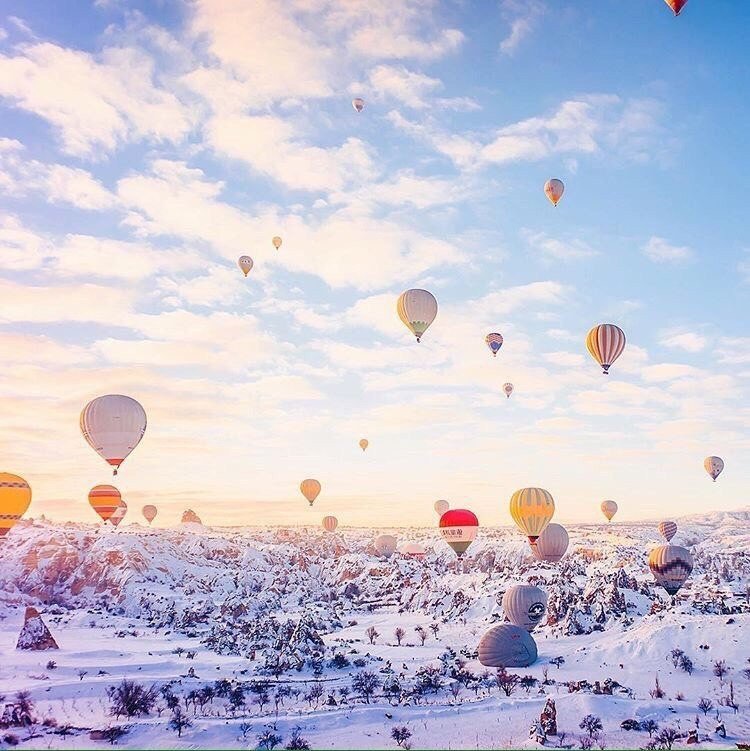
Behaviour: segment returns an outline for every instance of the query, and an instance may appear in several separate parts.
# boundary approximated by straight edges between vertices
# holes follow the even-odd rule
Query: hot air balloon
[[[478,529],[478,519],[473,512],[463,509],[451,509],[442,514],[439,521],[440,532],[442,537],[460,558],[475,539]]]
[[[384,534],[377,537],[374,542],[375,549],[378,554],[386,558],[390,558],[392,554],[396,551],[397,543],[396,536]]]
[[[486,335],[485,340],[493,355],[494,358],[500,349],[503,343],[503,338],[501,334],[497,333],[490,333]]]
[[[534,640],[526,630],[517,626],[509,624],[500,624],[489,629],[482,637],[478,646],[479,661],[484,666],[497,668],[520,667],[526,667],[534,663],[537,658],[537,649]]]
[[[674,595],[686,581],[693,569],[693,559],[691,553],[686,549],[680,546],[667,544],[656,547],[649,553],[649,567],[658,585],[662,586],[670,595]]]
[[[316,479],[304,479],[300,485],[300,490],[311,506],[321,491],[321,485]]]
[[[283,242],[281,237],[279,236],[274,236],[272,239],[272,243],[276,250],[277,250],[281,247],[282,243]]]
[[[238,259],[238,265],[242,271],[246,278],[252,269],[254,264],[253,260],[250,256],[244,255]]]
[[[600,324],[593,327],[588,333],[586,343],[588,350],[592,356],[601,366],[605,375],[607,375],[610,367],[614,363],[624,350],[626,340],[624,332],[617,326],[613,324]]]
[[[503,386],[503,390],[506,395],[507,398],[510,398],[511,394],[513,393],[514,387],[512,383],[505,383]]]
[[[369,443],[368,439],[364,439],[364,438],[359,441],[359,445],[363,452],[368,448],[369,444]]]
[[[724,462],[719,456],[709,456],[704,461],[704,467],[706,471],[712,478],[714,482],[724,469]]]
[[[357,97],[352,100],[352,105],[356,112],[360,113],[364,109],[365,103],[364,99]]]
[[[331,533],[335,531],[338,525],[338,521],[336,517],[328,515],[324,517],[322,521],[322,525],[326,532]]]
[[[89,490],[88,499],[91,506],[104,522],[110,519],[122,501],[121,495],[118,489],[111,485],[98,485]]]
[[[138,444],[144,435],[147,424],[146,414],[143,408],[136,400],[124,395],[106,395],[94,399],[85,406],[80,415],[80,426],[83,436],[92,448],[114,467],[113,474],[117,475],[118,468]]]
[[[688,0],[665,0],[666,4],[671,8],[675,16],[678,16],[686,4]]]
[[[4,539],[12,527],[16,525],[19,520],[29,507],[32,495],[30,485],[21,477],[13,474],[2,472],[0,476],[0,542]]]
[[[123,519],[127,512],[127,505],[125,501],[121,500],[118,506],[110,517],[109,521],[115,528],[119,526],[120,523]]]
[[[532,547],[539,536],[552,518],[555,509],[554,500],[549,492],[540,488],[525,488],[515,492],[512,496],[510,502],[510,513],[518,528],[527,535]]]
[[[530,632],[540,623],[545,613],[547,604],[547,596],[543,590],[536,586],[524,584],[517,584],[510,587],[504,594],[502,600],[502,605],[505,615],[512,624],[520,627]]]
[[[421,560],[426,556],[426,550],[423,545],[415,542],[408,542],[403,544],[400,551],[404,556]]]
[[[601,503],[600,507],[602,512],[609,522],[613,517],[617,513],[618,507],[617,503],[611,500],[606,500]]]
[[[400,295],[397,302],[397,312],[401,320],[414,334],[418,343],[437,315],[438,306],[435,297],[428,291],[420,289],[410,289]]]
[[[536,544],[531,546],[532,554],[539,560],[547,562],[557,562],[564,556],[569,544],[569,537],[565,528],[561,525],[551,522],[550,521],[538,537]]]
[[[441,516],[449,510],[450,506],[448,500],[439,500],[434,503],[434,509],[438,516]]]
[[[561,199],[564,192],[564,185],[562,181],[553,177],[547,181],[544,186],[544,191],[547,197],[555,207]]]
[[[150,525],[157,515],[157,508],[153,505],[145,505],[142,510],[142,514]]]
[[[668,543],[674,537],[676,533],[678,528],[676,523],[672,521],[661,521],[658,525],[658,531],[665,539]]]

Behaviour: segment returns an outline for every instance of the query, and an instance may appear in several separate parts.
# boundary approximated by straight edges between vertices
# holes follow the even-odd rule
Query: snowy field
[[[685,747],[687,731],[697,728],[701,748],[731,748],[750,739],[750,608],[748,604],[750,512],[681,520],[677,543],[691,547],[697,567],[675,602],[653,585],[646,563],[647,551],[660,542],[652,524],[572,527],[569,554],[557,565],[535,562],[517,533],[500,529],[482,530],[459,573],[452,553],[432,530],[394,530],[400,541],[417,540],[429,549],[424,562],[396,556],[384,562],[373,553],[371,540],[383,530],[344,529],[334,536],[310,529],[207,529],[194,524],[160,530],[125,524],[116,531],[81,525],[32,524],[17,527],[1,554],[0,693],[12,704],[18,691],[29,691],[34,725],[1,729],[0,740],[11,733],[23,748],[105,748],[109,741],[90,737],[91,730],[123,729],[116,745],[127,748],[254,748],[281,738],[279,748],[289,747],[294,727],[313,748],[398,748],[392,729],[403,726],[412,734],[402,743],[413,748],[509,748],[537,746],[528,733],[550,697],[556,702],[558,734],[547,739],[547,747],[644,748],[652,741],[647,730],[623,730],[625,719],[677,730],[674,748]],[[540,657],[532,667],[507,670],[524,679],[506,695],[474,654],[481,634],[504,617],[499,601],[510,584],[529,581],[542,587],[551,597],[546,620],[534,633]],[[38,608],[61,649],[55,651],[19,651],[14,648],[28,605]],[[156,692],[149,713],[115,717],[109,690],[128,678]],[[189,723],[179,735],[170,725],[175,701]],[[592,737],[578,725],[586,714],[601,720]],[[690,658],[693,672],[686,672],[670,654],[677,648]],[[363,675],[370,677],[372,693],[362,693]],[[716,676],[715,663],[725,661],[727,674]],[[726,727],[726,739],[714,733],[719,721]],[[697,707],[703,697],[711,702],[705,713]],[[400,646],[394,629],[404,629]]]

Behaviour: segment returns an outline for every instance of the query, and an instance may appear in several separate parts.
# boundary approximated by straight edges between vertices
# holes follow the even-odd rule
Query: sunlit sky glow
[[[150,419],[145,439],[123,466],[117,485],[133,508],[155,502],[161,524],[173,524],[187,506],[214,524],[316,523],[330,512],[344,525],[434,524],[434,499],[475,510],[482,524],[509,524],[508,499],[516,488],[537,484],[554,494],[559,521],[598,521],[603,498],[619,502],[618,521],[738,507],[747,503],[750,255],[747,235],[748,5],[692,0],[677,20],[661,0],[505,0],[483,3],[372,0],[69,2],[63,11],[43,2],[9,1],[0,20],[0,353],[0,469],[25,476],[35,492],[30,515],[95,521],[85,497],[92,484],[112,481],[106,465],[81,439],[77,416],[87,400],[104,393],[125,393],[141,401]],[[419,346],[394,314],[397,295],[409,286],[430,288],[440,302],[439,316]],[[617,323],[629,337],[626,351],[606,379],[585,350],[584,334],[599,321]],[[318,477],[324,490],[311,511],[297,489],[303,477]],[[541,189],[549,176],[564,179],[567,193],[555,210]],[[708,453],[723,456],[727,469],[714,486],[701,466]],[[506,343],[494,361],[482,339],[490,331],[501,331]],[[246,281],[235,263],[244,252],[256,262]],[[365,97],[364,113],[353,112],[351,97]],[[500,390],[506,380],[517,389],[509,401]],[[277,233],[285,243],[277,253],[270,242]]]

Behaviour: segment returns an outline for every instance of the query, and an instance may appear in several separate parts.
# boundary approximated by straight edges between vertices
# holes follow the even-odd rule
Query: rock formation
[[[32,607],[26,607],[24,625],[20,633],[17,644],[17,649],[39,651],[59,648],[55,640],[36,609]]]

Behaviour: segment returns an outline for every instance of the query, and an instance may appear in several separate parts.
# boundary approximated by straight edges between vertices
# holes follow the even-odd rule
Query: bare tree
[[[181,737],[182,732],[187,728],[191,727],[192,723],[189,717],[178,704],[172,711],[172,714],[168,724],[169,729],[176,731],[178,733],[178,737]]]
[[[704,716],[706,716],[708,712],[713,708],[713,704],[712,700],[706,697],[701,697],[696,707],[703,712]]]
[[[520,681],[520,677],[515,674],[510,674],[503,668],[499,668],[495,675],[495,682],[499,689],[507,696],[511,696],[517,687]]]
[[[655,731],[656,732],[659,728],[658,724],[652,719],[648,719],[641,723],[641,729],[649,734],[650,739]]]
[[[665,727],[659,731],[655,737],[655,739],[662,749],[666,749],[670,751],[675,741],[680,737],[678,732],[675,728],[669,727]]]
[[[450,684],[449,690],[455,701],[457,700],[463,688],[462,684],[458,681],[455,681]]]
[[[653,689],[649,691],[650,696],[655,699],[660,699],[665,697],[665,693],[661,687],[659,681],[658,673],[655,678],[655,684]]]
[[[730,671],[726,664],[725,660],[716,660],[713,665],[713,674],[720,679],[720,684],[724,685],[723,684],[723,679],[725,675]]]
[[[429,627],[432,632],[434,637],[437,639],[438,634],[440,629],[438,622],[434,622],[429,625]]]
[[[397,743],[398,747],[406,747],[405,744],[412,735],[411,731],[405,726],[397,726],[392,729],[391,736]]]
[[[352,687],[365,701],[369,705],[370,699],[374,694],[380,684],[380,680],[376,674],[370,671],[365,670],[358,673],[354,678],[352,682]]]
[[[282,736],[279,735],[270,730],[265,730],[257,736],[258,747],[268,751],[272,751],[276,746],[280,745],[283,740]]]
[[[405,635],[405,630],[399,626],[394,629],[394,637],[396,638],[398,646],[400,646],[402,640]]]
[[[587,731],[590,739],[595,735],[593,734],[602,730],[603,726],[600,718],[589,713],[588,715],[584,716],[579,724],[579,728]]]
[[[292,731],[288,742],[284,748],[288,751],[309,751],[311,747],[308,741],[302,737],[300,726],[296,726]]]
[[[423,646],[425,642],[427,637],[427,633],[424,627],[420,625],[417,625],[414,630],[418,635],[421,641],[421,645]]]
[[[374,626],[369,626],[365,633],[371,645],[374,644],[375,641],[380,635]]]

